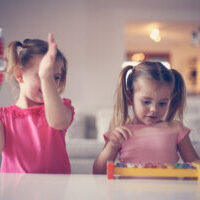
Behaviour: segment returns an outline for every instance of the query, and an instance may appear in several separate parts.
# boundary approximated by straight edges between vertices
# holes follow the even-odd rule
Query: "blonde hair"
[[[7,63],[6,71],[5,73],[5,77],[6,81],[9,81],[13,79],[17,82],[15,78],[15,70],[20,67],[23,69],[28,68],[28,64],[29,62],[34,56],[39,55],[45,55],[48,50],[48,43],[45,41],[37,39],[25,39],[22,43],[18,41],[15,41],[11,42],[5,50],[4,58]],[[56,61],[60,59],[63,63],[60,83],[59,84],[59,91],[60,93],[64,91],[65,86],[66,82],[67,68],[67,61],[66,59],[60,51],[61,50],[57,50],[56,59]]]
[[[113,115],[112,119],[110,123],[110,130],[117,126],[122,126],[132,121],[131,117],[129,114],[129,106],[131,105],[134,92],[134,84],[140,77],[145,76],[159,82],[159,83],[163,83],[172,87],[171,99],[168,111],[165,120],[170,122],[176,118],[182,121],[183,119],[183,114],[185,106],[186,98],[186,90],[184,81],[180,73],[174,69],[168,69],[163,65],[159,62],[150,62],[146,61],[141,63],[134,67],[130,66],[125,67],[121,72],[119,76],[117,87],[115,93],[115,99]]]

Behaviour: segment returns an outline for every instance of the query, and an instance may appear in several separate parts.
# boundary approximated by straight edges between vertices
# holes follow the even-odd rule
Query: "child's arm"
[[[115,161],[115,160],[123,142],[129,138],[132,134],[130,130],[128,128],[124,127],[116,127],[111,133],[109,140],[106,144],[104,148],[95,161],[93,167],[93,173],[96,174],[106,174],[106,167],[107,161]]]
[[[2,122],[0,120],[0,153],[1,155],[4,145],[4,130]]]
[[[49,43],[49,47],[48,51],[41,61],[39,71],[39,75],[41,82],[41,86],[43,95],[45,110],[46,118],[50,126],[56,129],[64,129],[68,127],[72,119],[72,111],[64,105],[57,90],[56,81],[55,83],[54,76],[54,68],[57,50],[57,46],[55,42],[52,34],[49,34],[48,43]]]
[[[189,135],[186,135],[181,141],[178,145],[178,148],[181,156],[184,162],[193,162],[195,161],[200,162],[200,159],[193,146],[189,137]]]
[[[105,146],[104,148],[95,161],[93,167],[93,173],[96,174],[106,174],[106,167],[107,161],[115,161],[116,158],[119,151],[119,149],[112,146],[112,145],[109,141]]]

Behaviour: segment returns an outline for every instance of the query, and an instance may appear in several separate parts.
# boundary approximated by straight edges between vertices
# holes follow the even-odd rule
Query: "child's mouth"
[[[146,116],[151,119],[156,119],[158,117],[156,116]]]

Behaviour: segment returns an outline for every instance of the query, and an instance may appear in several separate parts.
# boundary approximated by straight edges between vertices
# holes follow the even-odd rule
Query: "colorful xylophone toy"
[[[177,163],[173,165],[167,164],[160,164],[154,165],[150,163],[144,164],[146,165],[138,164],[139,165],[130,164],[124,165],[120,163],[114,164],[113,161],[108,161],[107,164],[107,178],[109,179],[113,179],[119,177],[139,177],[166,178],[183,178],[196,179],[200,182],[200,165],[196,163],[192,162],[193,163]]]

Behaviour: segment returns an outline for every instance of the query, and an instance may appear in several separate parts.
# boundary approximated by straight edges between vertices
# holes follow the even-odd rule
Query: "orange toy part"
[[[110,179],[114,179],[114,165],[113,161],[107,161],[107,178]]]

